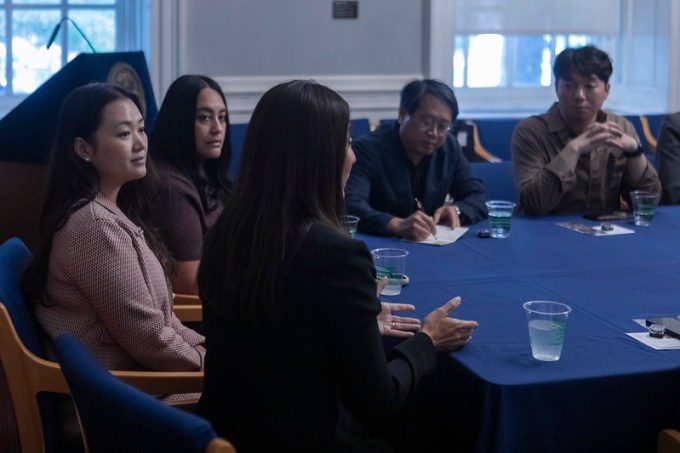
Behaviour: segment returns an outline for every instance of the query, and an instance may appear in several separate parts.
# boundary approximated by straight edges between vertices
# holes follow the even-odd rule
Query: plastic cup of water
[[[566,324],[568,315],[572,309],[567,305],[559,302],[537,300],[525,302],[523,306],[526,311],[528,318],[529,335],[532,352],[533,357],[538,360],[547,361],[556,361],[560,359],[566,331]]]
[[[356,236],[358,225],[360,218],[356,216],[350,215],[344,215],[342,218],[343,224],[349,236],[354,238]]]
[[[409,253],[408,251],[402,249],[390,248],[379,248],[371,251],[371,253],[376,270],[376,276],[379,280],[384,277],[388,277],[388,283],[380,295],[391,296],[400,294],[402,286],[405,281],[405,269],[406,259]]]
[[[494,238],[507,238],[510,233],[510,229],[513,210],[516,204],[513,202],[502,200],[490,200],[485,203],[488,211],[488,215],[491,237]]]
[[[649,226],[655,214],[655,209],[658,202],[658,196],[656,193],[643,191],[632,191],[630,193],[633,210],[634,222],[636,226]]]

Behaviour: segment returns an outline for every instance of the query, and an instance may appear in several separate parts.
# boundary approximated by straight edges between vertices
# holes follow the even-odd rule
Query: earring
[[[91,158],[89,157],[83,157],[83,159],[84,161],[89,163],[91,160]]]

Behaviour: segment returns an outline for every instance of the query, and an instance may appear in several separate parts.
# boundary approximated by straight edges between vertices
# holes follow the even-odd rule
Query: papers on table
[[[453,229],[447,226],[440,225],[436,225],[437,230],[436,237],[431,235],[426,239],[422,241],[408,241],[411,242],[417,242],[423,244],[440,246],[449,244],[454,242],[462,236],[468,231],[468,227],[460,227]]]
[[[557,225],[583,234],[595,236],[608,236],[624,234],[630,234],[635,232],[634,230],[619,226],[619,225],[608,223],[604,223],[597,225],[587,224],[575,222],[558,222]]]
[[[644,332],[637,332],[627,333],[625,334],[656,350],[667,350],[680,349],[680,339],[674,338],[665,334],[663,338],[650,337],[648,330]],[[644,319],[633,319],[636,323],[646,328],[646,324]]]

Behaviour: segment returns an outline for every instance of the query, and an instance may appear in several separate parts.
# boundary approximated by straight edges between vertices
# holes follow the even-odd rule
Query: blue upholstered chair
[[[649,114],[647,115],[640,116],[640,120],[644,136],[648,146],[647,150],[649,155],[655,155],[657,143],[663,120],[667,114]]]
[[[350,134],[353,141],[371,132],[370,123],[367,118],[360,118],[358,119],[352,119],[350,122]]]
[[[518,192],[514,178],[512,163],[511,161],[502,161],[500,162],[475,162],[470,164],[471,170],[476,177],[480,178],[487,192],[487,199],[498,199],[518,202]]]
[[[11,237],[0,246],[0,355],[15,413],[22,453],[37,453],[61,451],[56,443],[56,416],[52,393],[69,394],[69,389],[59,364],[47,359],[42,350],[38,325],[31,311],[24,300],[20,284],[22,274],[33,257],[21,239]],[[114,371],[116,376],[150,394],[185,393],[201,392],[203,387],[203,372],[170,372]]]
[[[14,409],[22,452],[56,452],[56,417],[53,396],[44,392],[68,393],[68,388],[58,364],[47,360],[42,350],[35,319],[25,303],[20,286],[21,276],[32,259],[32,255],[23,242],[17,238],[10,238],[0,246],[0,355]]]
[[[644,115],[644,117],[648,123],[650,132],[652,136],[656,139],[658,139],[663,121],[667,115],[666,113],[659,113],[655,114],[650,114]]]
[[[240,164],[242,148],[246,133],[248,124],[230,124],[230,138],[232,150],[232,154],[228,174],[234,182],[238,176]]]
[[[511,160],[511,142],[515,127],[524,118],[490,118],[488,119],[475,119],[473,122],[476,128],[478,145],[480,149],[478,153],[491,155],[504,161]],[[487,158],[488,161],[495,161]]]
[[[167,405],[153,397],[125,383],[111,374],[80,341],[70,334],[62,334],[57,338],[55,345],[57,356],[69,386],[77,411],[88,449],[93,453],[138,451],[142,452],[187,453],[221,452],[230,453],[237,451],[229,442],[217,436],[209,422],[195,415]]]

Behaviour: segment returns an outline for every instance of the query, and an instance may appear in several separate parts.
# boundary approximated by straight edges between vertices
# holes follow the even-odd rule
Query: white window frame
[[[669,27],[657,26],[655,39],[659,42],[668,42],[667,47],[659,46],[662,53],[658,56],[667,62],[667,74],[665,64],[660,69],[661,73],[656,86],[644,89],[628,84],[627,77],[623,77],[623,84],[613,89],[605,107],[612,109],[637,113],[670,112],[680,110],[680,30],[676,26]],[[455,89],[462,115],[487,116],[526,116],[526,112],[544,112],[556,99],[554,86],[542,88],[491,88]],[[427,76],[451,83],[453,79],[453,70],[450,58],[453,54],[455,32],[452,19],[455,13],[455,2],[448,0],[429,0],[429,44],[426,59],[429,63],[425,68]],[[680,2],[672,1],[670,5],[655,1],[643,0],[623,0],[623,28],[621,32],[621,42],[631,39],[631,25],[635,20],[635,16],[631,14],[634,2],[643,1],[647,5],[655,4],[659,9],[656,20],[662,24],[680,24]],[[626,61],[636,61],[635,55],[621,52],[620,57]],[[617,71],[629,71],[629,68],[617,66]],[[622,42],[621,48],[625,50],[630,47]]]
[[[116,25],[116,49],[144,50],[148,64],[149,58],[151,37],[148,25],[151,20],[151,10],[149,0],[116,0],[114,7],[117,16]],[[4,116],[29,95],[26,94],[0,95],[0,119]],[[62,5],[48,5],[61,11],[61,17],[67,16],[68,7],[78,7],[82,5]],[[0,6],[7,13],[14,7],[6,0],[4,4]],[[11,39],[11,24],[7,20],[7,40]],[[58,39],[65,35],[61,30]],[[8,58],[7,64],[11,66],[11,58]]]

